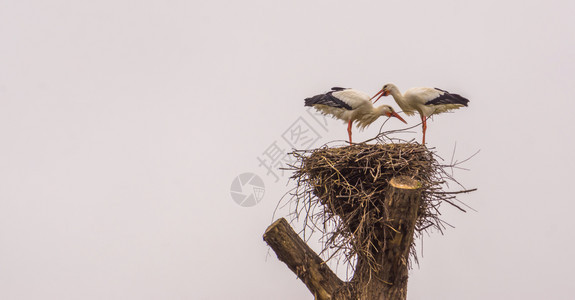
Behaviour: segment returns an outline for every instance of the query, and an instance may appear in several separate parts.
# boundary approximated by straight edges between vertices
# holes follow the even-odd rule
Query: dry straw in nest
[[[403,175],[415,179],[421,183],[422,194],[415,231],[416,236],[429,229],[443,230],[447,224],[440,219],[439,206],[445,202],[465,211],[454,203],[455,194],[472,191],[468,190],[456,192],[445,192],[441,189],[447,181],[455,181],[445,170],[448,166],[439,164],[434,153],[424,146],[414,142],[397,143],[359,144],[351,146],[331,148],[326,147],[310,150],[297,150],[291,153],[297,160],[293,167],[294,173],[292,177],[297,183],[292,200],[296,202],[294,217],[304,221],[304,235],[320,231],[324,245],[322,252],[330,258],[342,253],[345,261],[351,265],[356,254],[368,256],[373,243],[382,240],[382,229],[386,223],[386,214],[384,201],[389,181],[394,177]],[[417,260],[413,245],[411,258]],[[376,262],[372,260],[373,268],[377,267]]]

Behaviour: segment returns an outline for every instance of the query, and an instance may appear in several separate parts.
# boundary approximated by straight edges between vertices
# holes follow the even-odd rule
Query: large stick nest
[[[454,165],[441,165],[432,151],[418,143],[364,144],[333,148],[324,147],[311,150],[297,150],[291,153],[297,160],[292,178],[298,183],[292,198],[296,201],[295,217],[304,221],[304,237],[308,233],[321,232],[324,245],[322,252],[327,253],[330,258],[343,253],[345,261],[353,265],[354,257],[358,254],[369,260],[370,249],[376,241],[380,243],[383,235],[382,230],[387,223],[384,201],[389,181],[394,177],[402,175],[418,180],[422,185],[422,200],[419,208],[415,232],[417,237],[427,230],[436,229],[442,232],[447,224],[440,219],[439,207],[443,202],[448,203],[463,211],[461,207],[455,204],[455,194],[471,191],[443,192],[443,186],[449,181],[456,181],[444,170]],[[418,260],[412,244],[411,258]],[[376,261],[369,261],[373,268],[378,268]]]

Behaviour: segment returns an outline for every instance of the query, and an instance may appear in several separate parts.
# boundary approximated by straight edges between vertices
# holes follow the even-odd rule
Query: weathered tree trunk
[[[332,295],[344,284],[329,268],[321,258],[301,239],[284,218],[281,218],[268,227],[263,236],[264,241],[274,250],[280,260],[284,262],[306,285],[310,291],[314,294],[315,299],[332,299]]]
[[[359,281],[357,287],[366,286],[358,291],[358,299],[387,299],[398,300],[407,299],[408,264],[410,249],[413,239],[414,229],[417,218],[417,214],[421,201],[420,183],[408,177],[395,177],[390,180],[385,202],[387,214],[387,228],[382,228],[384,235],[384,241],[379,243],[373,254],[381,267],[377,270],[370,270],[364,256],[359,256],[354,279]],[[362,282],[369,282],[363,286]]]
[[[384,203],[386,207],[387,215],[384,225],[378,224],[382,232],[383,240],[373,242],[374,246],[370,254],[375,259],[377,267],[373,269],[373,264],[369,264],[366,254],[359,254],[353,279],[348,283],[342,282],[308,246],[297,235],[284,219],[278,220],[267,229],[264,235],[264,239],[276,253],[279,259],[285,263],[306,285],[314,295],[316,299],[370,299],[403,300],[407,297],[408,263],[417,215],[421,202],[421,184],[417,181],[408,177],[400,176],[391,179]]]

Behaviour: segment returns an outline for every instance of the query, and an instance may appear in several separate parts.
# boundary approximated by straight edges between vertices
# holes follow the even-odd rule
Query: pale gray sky
[[[302,100],[335,86],[353,87],[371,94],[390,81],[402,90],[416,86],[433,86],[462,94],[471,100],[469,108],[437,117],[429,123],[427,143],[448,160],[457,142],[456,158],[463,159],[480,149],[480,154],[464,165],[472,171],[456,171],[455,176],[467,187],[480,190],[461,199],[479,211],[464,214],[446,207],[443,218],[457,227],[425,238],[420,267],[411,272],[408,299],[571,299],[574,294],[572,271],[575,267],[572,213],[575,207],[570,189],[573,179],[573,80],[575,76],[575,1],[235,1],[42,1],[2,0],[0,10],[0,299],[314,299],[304,286],[268,249],[261,238],[280,197],[288,190],[286,173],[278,182],[256,160],[272,144],[286,147],[281,135],[300,117],[309,119]],[[248,208],[237,205],[228,193],[233,179],[242,172],[259,173],[266,185],[266,195],[258,205]],[[330,119],[327,131],[315,125],[321,137],[315,145],[348,138],[344,124]],[[374,136],[382,120],[363,132],[354,131],[356,142]],[[406,138],[421,138],[420,128]],[[387,128],[399,128],[400,122],[390,121]],[[409,117],[409,124],[418,123],[418,117]],[[398,107],[389,97],[382,102]]]

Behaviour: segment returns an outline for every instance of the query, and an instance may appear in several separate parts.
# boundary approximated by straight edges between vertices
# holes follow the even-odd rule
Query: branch
[[[315,299],[332,299],[336,291],[342,287],[344,283],[337,276],[313,250],[301,239],[284,218],[281,218],[269,226],[263,236],[264,241],[272,248],[280,260],[284,262],[304,283],[315,296]]]

